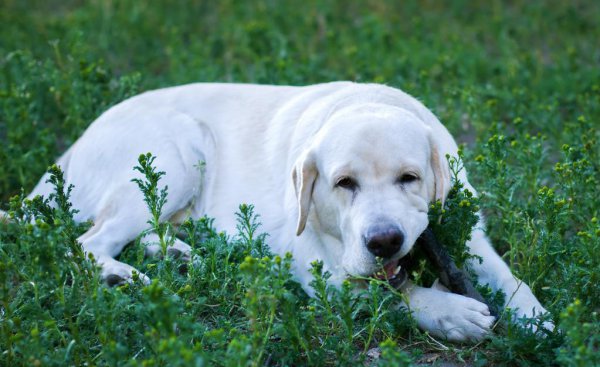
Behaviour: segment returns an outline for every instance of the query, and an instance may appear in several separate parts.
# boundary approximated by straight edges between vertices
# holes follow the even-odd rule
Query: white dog
[[[138,188],[130,179],[140,176],[133,169],[140,153],[153,152],[157,169],[167,172],[160,184],[169,186],[169,196],[161,219],[179,223],[188,216],[197,218],[205,214],[214,218],[218,228],[235,231],[235,211],[240,203],[254,204],[275,253],[293,252],[295,276],[311,295],[309,267],[314,260],[321,260],[336,286],[350,275],[369,276],[378,270],[376,257],[383,258],[388,269],[410,251],[417,238],[428,225],[428,206],[435,199],[444,200],[451,184],[445,155],[457,156],[457,144],[434,115],[417,100],[399,90],[382,85],[336,82],[305,87],[222,84],[195,84],[148,92],[125,101],[102,114],[59,160],[68,184],[73,184],[72,203],[78,210],[76,221],[93,220],[94,226],[79,239],[85,251],[92,254],[101,266],[104,279],[127,281],[135,269],[114,259],[126,245],[147,228],[149,214]],[[435,289],[410,285],[404,288],[410,309],[419,326],[434,335],[456,341],[483,339],[489,332],[494,320],[485,304],[469,298]],[[470,263],[482,283],[507,294],[507,306],[516,310],[516,316],[530,316],[546,312],[527,285],[515,278],[485,237],[480,222],[468,244],[472,253],[484,259]],[[48,195],[51,189],[44,176],[31,195]],[[189,255],[190,247],[178,239],[172,249]],[[463,169],[460,180],[472,191]],[[198,169],[200,161],[205,163],[204,170]]]

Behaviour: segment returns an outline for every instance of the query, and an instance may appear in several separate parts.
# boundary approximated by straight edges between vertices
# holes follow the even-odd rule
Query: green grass
[[[7,210],[10,197],[27,193],[60,153],[66,149],[100,113],[121,100],[148,89],[198,81],[222,81],[285,84],[307,84],[343,79],[390,84],[419,98],[436,113],[463,146],[470,181],[481,193],[480,207],[486,212],[489,234],[498,251],[550,311],[560,330],[543,338],[511,324],[499,329],[492,339],[474,346],[436,342],[415,328],[409,315],[393,310],[396,295],[371,282],[366,297],[358,298],[347,289],[329,290],[318,263],[314,265],[316,298],[308,299],[290,277],[290,258],[272,256],[251,207],[241,206],[239,233],[220,233],[207,218],[187,223],[182,229],[198,260],[182,275],[177,260],[143,260],[143,246],[132,243],[121,257],[154,279],[150,286],[105,287],[75,240],[86,227],[72,222],[67,188],[61,187],[60,171],[53,170],[60,207],[51,210],[40,198],[16,211],[17,223],[0,225],[0,366],[120,365],[306,365],[405,364],[432,359],[487,365],[598,365],[600,338],[600,200],[597,192],[600,185],[600,3],[593,1],[436,2],[362,1],[227,1],[191,3],[170,1],[5,1],[0,2],[0,159],[0,207]],[[379,345],[383,356],[372,362],[365,352]]]

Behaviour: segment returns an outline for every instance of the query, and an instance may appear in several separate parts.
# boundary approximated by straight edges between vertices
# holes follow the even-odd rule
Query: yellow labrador
[[[151,152],[157,156],[155,166],[167,174],[160,183],[169,187],[169,199],[164,208],[164,220],[180,221],[183,212],[197,218],[205,214],[216,219],[217,228],[232,231],[236,228],[234,213],[240,203],[252,203],[256,207],[275,253],[293,252],[295,276],[310,295],[310,263],[321,259],[334,284],[338,285],[350,275],[368,276],[376,271],[376,257],[383,258],[388,267],[410,251],[418,236],[428,226],[427,207],[436,199],[444,200],[450,185],[446,154],[457,156],[457,146],[450,134],[432,113],[414,98],[399,90],[382,85],[336,82],[303,87],[226,84],[194,84],[148,92],[125,101],[102,114],[58,161],[69,184],[73,184],[72,203],[78,210],[76,221],[94,220],[94,226],[79,239],[85,251],[93,254],[103,269],[103,277],[128,281],[134,268],[113,258],[146,227],[149,214],[138,188],[130,180],[140,175],[132,170],[140,153]],[[486,305],[475,300],[436,289],[409,286],[405,289],[410,309],[422,329],[453,341],[480,340],[487,335],[494,320]],[[506,293],[509,306],[517,310],[517,317],[546,312],[527,285],[515,278],[485,237],[480,222],[468,244],[472,253],[484,259],[470,263],[481,282]],[[51,189],[43,177],[31,195],[47,195]],[[189,254],[189,246],[178,240],[173,250]],[[472,191],[463,169],[460,179]],[[205,162],[205,171],[199,170],[199,162]]]

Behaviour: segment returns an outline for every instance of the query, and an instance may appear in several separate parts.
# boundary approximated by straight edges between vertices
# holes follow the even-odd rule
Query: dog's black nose
[[[404,241],[404,234],[400,228],[394,225],[376,225],[368,229],[365,238],[366,246],[370,252],[376,256],[383,258],[389,258],[399,251]]]

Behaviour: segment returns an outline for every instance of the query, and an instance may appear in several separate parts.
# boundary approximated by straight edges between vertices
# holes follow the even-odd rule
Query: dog
[[[157,170],[167,172],[160,184],[168,186],[169,196],[163,210],[162,220],[180,223],[187,217],[198,218],[204,215],[214,218],[217,228],[234,231],[236,223],[234,214],[240,203],[252,203],[260,214],[265,232],[269,233],[271,249],[278,254],[293,253],[293,273],[308,294],[312,295],[310,267],[314,260],[322,260],[324,270],[331,273],[330,283],[337,286],[350,276],[369,276],[380,270],[382,258],[386,269],[393,269],[398,260],[408,254],[419,236],[428,226],[428,208],[433,201],[445,199],[452,184],[446,156],[457,157],[457,145],[448,131],[430,111],[416,99],[397,89],[383,85],[333,82],[305,87],[200,83],[150,91],[129,99],[111,108],[99,117],[56,163],[64,170],[66,183],[74,185],[71,198],[78,222],[92,220],[94,225],[78,239],[86,253],[92,254],[102,269],[102,277],[112,283],[131,280],[135,268],[114,259],[126,245],[148,227],[149,214],[140,191],[131,180],[142,176],[133,170],[140,153],[152,152]],[[434,288],[422,288],[409,282],[402,289],[407,298],[398,306],[408,308],[420,328],[435,336],[453,341],[479,341],[490,333],[495,320],[486,305],[473,299]],[[483,260],[468,263],[481,283],[506,293],[506,306],[515,310],[516,317],[532,317],[546,312],[527,285],[516,278],[490,245],[481,219],[467,245],[472,253]],[[29,196],[48,195],[52,189],[45,175]],[[190,247],[178,238],[169,250],[189,257]],[[150,234],[147,251],[153,255],[159,251],[157,236]],[[458,178],[466,188],[475,193],[463,169]]]

